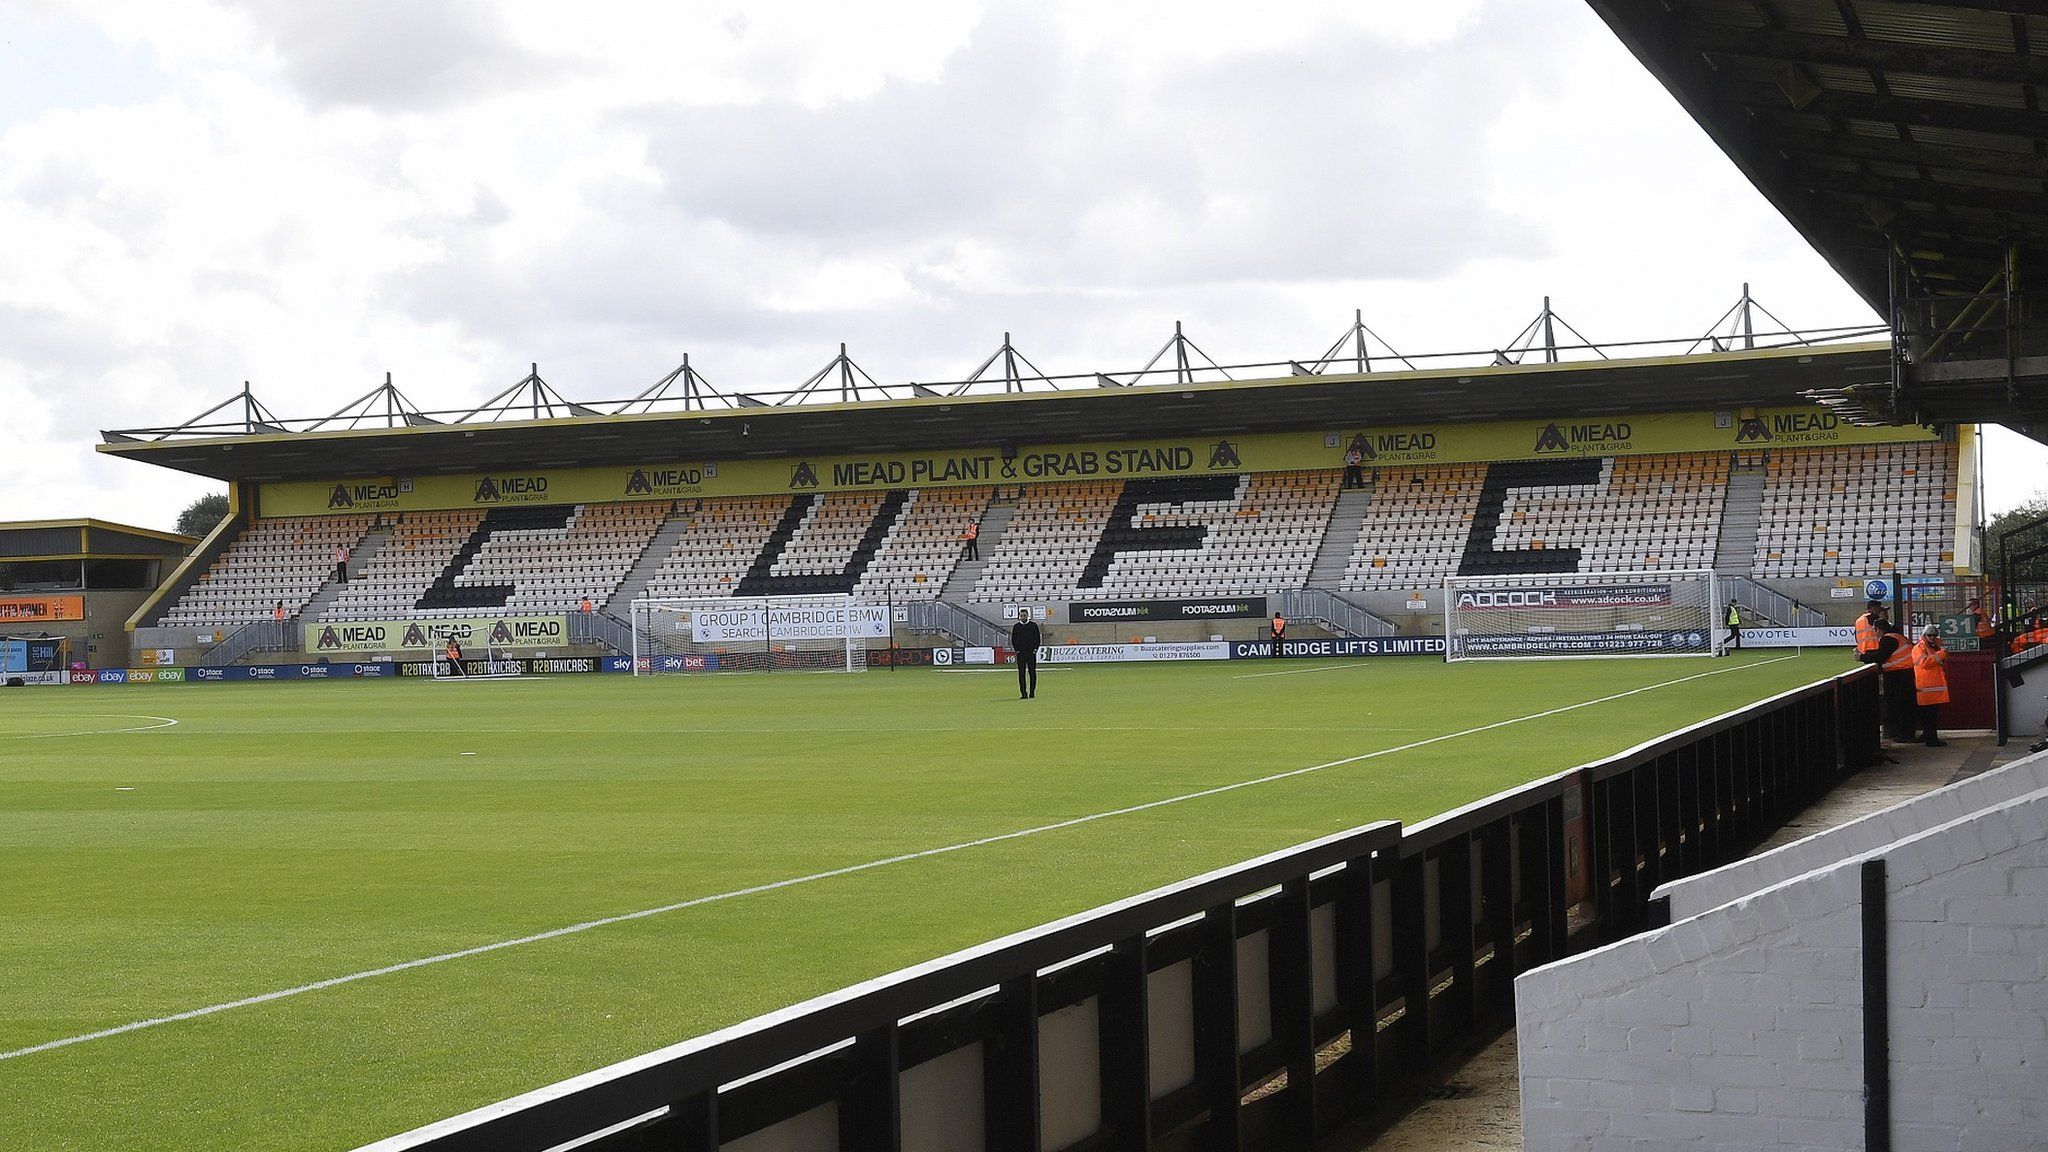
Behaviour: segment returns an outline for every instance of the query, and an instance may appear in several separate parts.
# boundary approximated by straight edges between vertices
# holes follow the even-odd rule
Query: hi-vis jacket
[[[1944,704],[1950,701],[1945,671],[1946,651],[1923,640],[1913,648],[1916,701],[1921,706]]]

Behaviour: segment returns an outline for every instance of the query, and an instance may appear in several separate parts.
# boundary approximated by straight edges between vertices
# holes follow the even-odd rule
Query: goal
[[[1639,656],[1712,656],[1721,651],[1726,629],[1720,628],[1721,590],[1712,570],[1670,570],[1572,574],[1530,574],[1448,578],[1445,587],[1446,660]]]
[[[430,649],[428,653],[432,677],[438,681],[495,680],[511,679],[524,675],[526,668],[525,662],[513,657],[506,651],[487,643],[482,653],[465,652],[460,673],[452,668],[440,649]]]
[[[887,605],[859,603],[849,594],[801,596],[643,599],[632,602],[633,665],[636,675],[708,671],[761,671],[766,670],[865,671],[869,641],[888,641],[891,629]]]

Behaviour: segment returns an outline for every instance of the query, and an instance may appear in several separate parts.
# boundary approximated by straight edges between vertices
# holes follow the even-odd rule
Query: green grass
[[[1259,853],[1381,818],[1413,821],[1845,668],[1838,654],[1788,659],[1458,664],[1416,659],[1290,664],[1276,677],[1264,663],[1070,667],[1045,670],[1040,699],[1022,703],[1004,673],[877,671],[858,676],[594,677],[469,684],[373,682],[46,689],[0,694],[0,1052],[599,918],[1054,822],[1406,744],[1705,672],[1724,674],[1221,795],[715,903],[0,1061],[0,1149],[333,1149],[350,1147],[943,953]],[[36,737],[152,723],[131,716],[176,718],[157,731]]]

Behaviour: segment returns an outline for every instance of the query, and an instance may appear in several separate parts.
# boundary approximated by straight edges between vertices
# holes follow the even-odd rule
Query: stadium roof
[[[183,555],[199,542],[192,537],[87,518],[54,520],[0,522],[0,560],[74,560],[118,558],[146,558]]]
[[[1865,342],[1659,357],[1151,385],[655,413],[571,416],[471,424],[421,422],[369,430],[286,431],[283,424],[253,423],[237,434],[139,439],[112,433],[98,451],[218,479],[259,481],[364,477],[645,461],[721,460],[993,446],[1502,420],[1575,418],[1809,404],[1806,391],[1888,378],[1889,345]]]
[[[2048,13],[2042,0],[1589,0],[1593,8],[1768,198],[1877,312],[1897,320],[1917,365],[1940,359],[1991,361],[1980,369],[1906,374],[1907,396],[1866,395],[1871,412],[1901,419],[1987,420],[2048,437],[2048,333],[2019,320],[2009,338],[2003,306],[2008,285],[2017,290],[2048,254]],[[2030,360],[2007,372],[2011,350]]]

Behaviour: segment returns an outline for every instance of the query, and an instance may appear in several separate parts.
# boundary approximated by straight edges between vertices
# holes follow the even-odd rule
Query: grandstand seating
[[[675,544],[647,583],[643,595],[652,598],[685,598],[733,595],[791,505],[790,496],[743,496],[705,499],[691,502],[677,514],[683,525]]]
[[[1029,487],[969,598],[980,602],[1129,599],[1247,594],[1301,586],[1314,560],[1338,494],[1340,472],[1331,470],[1148,481],[1059,483]]]
[[[715,498],[257,520],[155,622],[170,626],[228,626],[305,608],[330,581],[336,545],[369,552],[362,570],[316,614],[331,621],[492,612],[546,614],[573,611],[584,597],[606,605],[656,539],[672,540],[639,595],[688,597],[839,591],[899,600],[936,599],[962,559],[964,530],[984,517],[996,490],[986,486]],[[1695,569],[1713,565],[1733,458],[1728,452],[1648,457],[1585,458],[1369,469],[1367,505],[1341,575],[1342,588],[1404,590],[1438,587],[1451,574]],[[984,542],[984,566],[968,597],[986,603],[1252,595],[1305,585],[1340,496],[1337,470],[1114,481],[1049,482],[1017,486],[1015,511],[1000,539]],[[1951,566],[1957,460],[1954,446],[1934,442],[1839,448],[1771,448],[1748,455],[1765,469],[1753,573],[1765,580],[1942,571]]]
[[[1954,447],[1941,441],[1837,448],[1772,450],[1766,462],[1766,483],[1753,572],[1762,579],[1936,572],[1953,566],[1957,459]]]
[[[1384,467],[1373,471],[1370,485],[1371,502],[1345,569],[1343,584],[1346,589],[1438,587],[1457,571],[1474,519],[1487,468],[1479,463],[1428,467]]]
[[[964,529],[980,520],[993,492],[988,486],[952,489],[868,490],[796,497],[776,496],[705,499],[682,515],[686,526],[642,594],[654,598],[716,597],[758,592],[781,594],[845,591],[886,600],[936,599],[962,555]],[[863,551],[867,558],[856,583],[848,584],[848,570]],[[756,565],[772,544],[781,544],[771,563]]]
[[[1722,453],[1504,464],[1377,469],[1371,487],[1371,502],[1345,571],[1343,587],[1352,589],[1437,587],[1449,576],[1537,570],[1591,572],[1694,569],[1712,567],[1730,461]],[[1491,552],[1478,554],[1472,547],[1490,472],[1499,502]],[[1516,468],[1516,486],[1503,487],[1498,471]]]
[[[613,592],[669,515],[669,501],[582,505],[563,515],[564,509],[506,509],[492,514],[480,527],[491,530],[474,555],[445,589],[430,589],[411,613],[417,615],[469,615],[492,613],[551,615],[575,611],[585,597],[601,605]],[[444,594],[446,604],[431,599],[438,590]],[[493,516],[504,519],[502,524],[490,523]]]
[[[258,521],[229,544],[185,594],[162,614],[158,622],[164,626],[225,626],[270,619],[280,602],[288,614],[297,615],[334,573],[336,547],[359,548],[374,519],[362,514],[279,518]]]
[[[854,589],[855,595],[897,601],[937,599],[963,554],[965,529],[981,520],[993,495],[991,487],[914,490]]]
[[[398,515],[383,545],[318,616],[323,622],[401,618],[411,614],[426,591],[449,566],[485,518],[480,509],[407,513]]]

